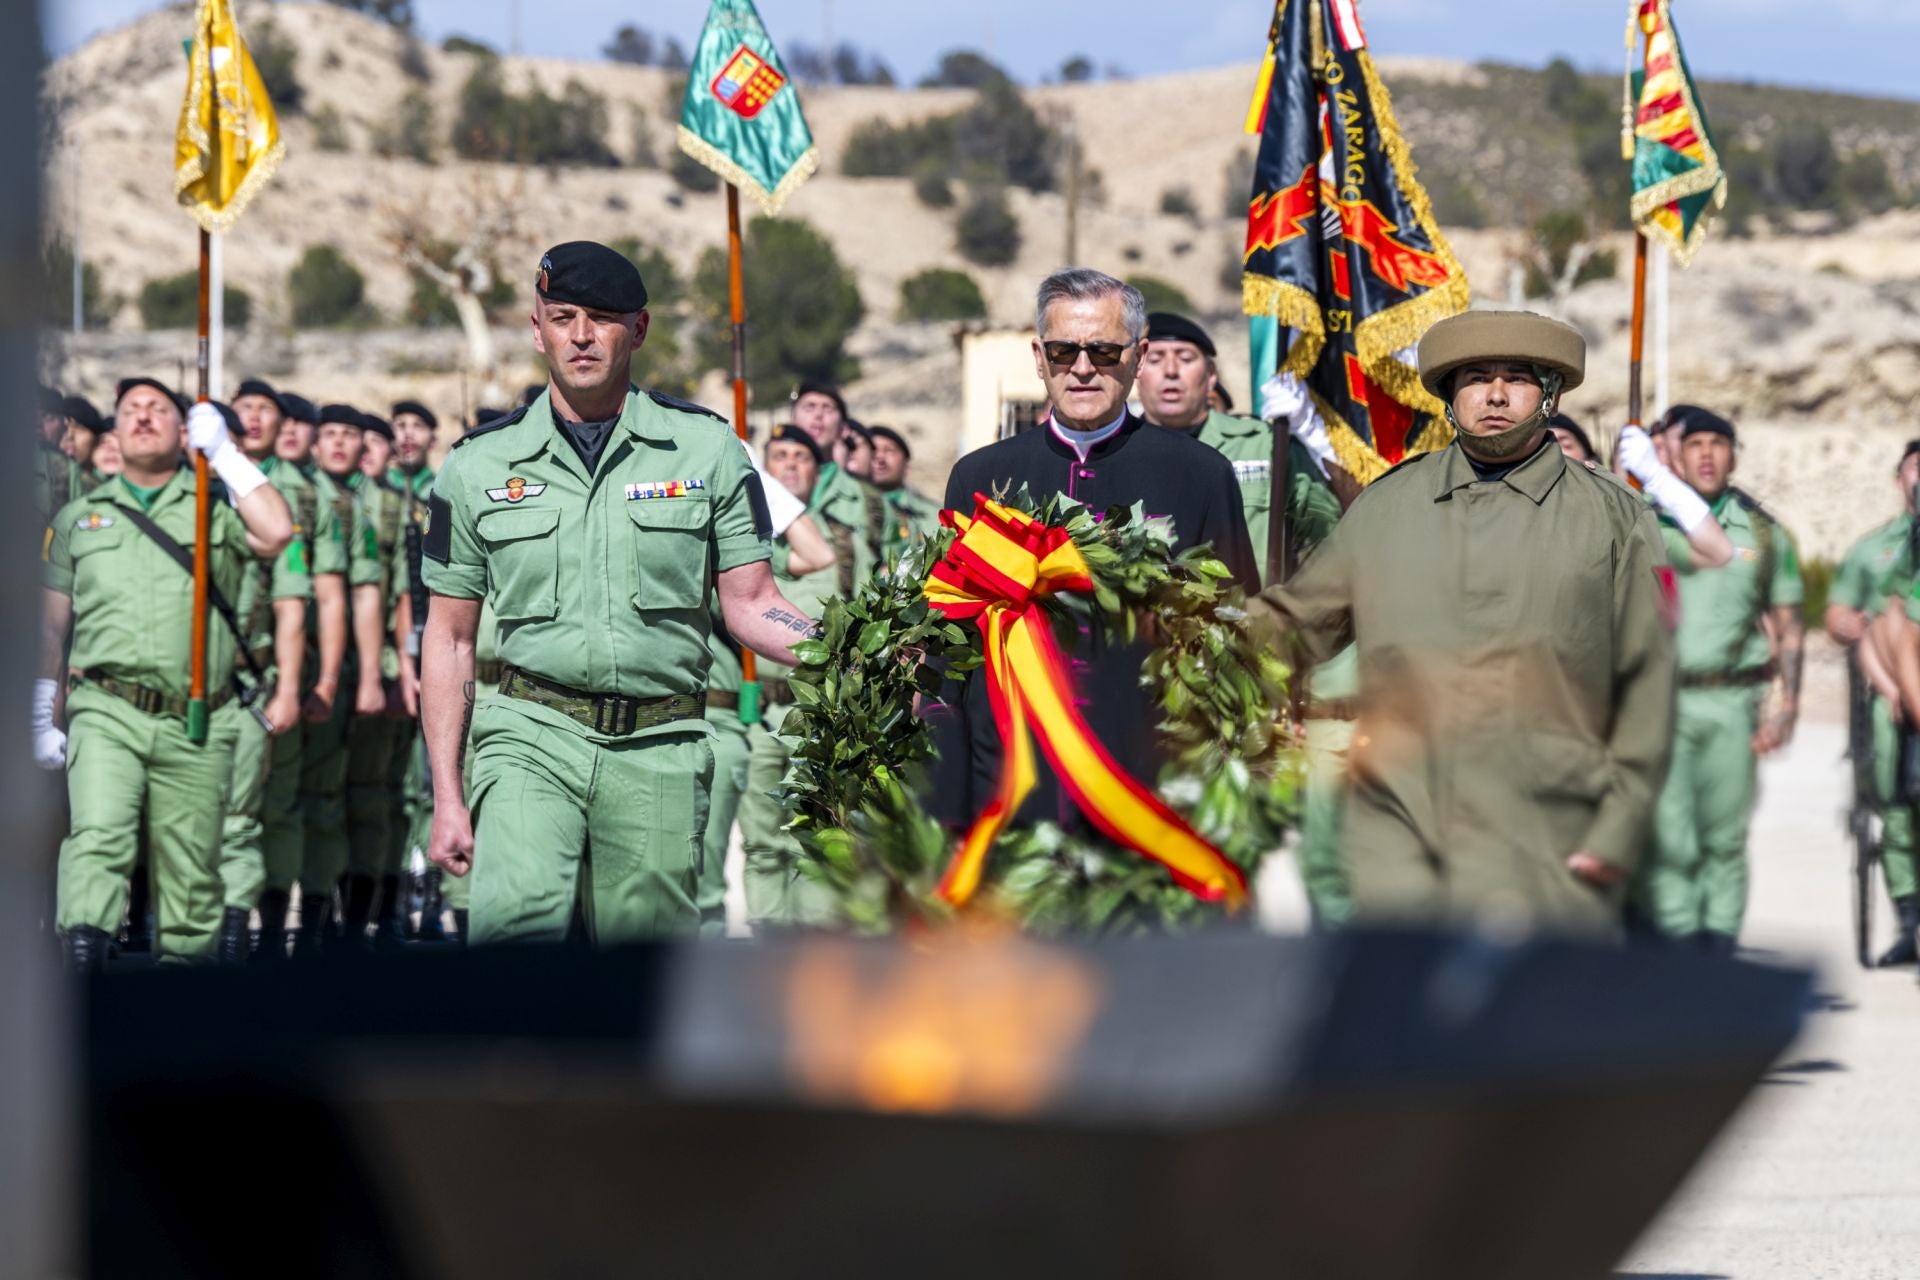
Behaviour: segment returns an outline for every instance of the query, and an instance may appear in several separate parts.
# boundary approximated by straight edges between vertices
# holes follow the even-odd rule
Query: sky
[[[1253,61],[1262,51],[1272,0],[1100,0],[972,0],[956,5],[924,0],[757,0],[776,43],[848,41],[880,55],[903,81],[917,80],[950,47],[979,48],[1024,81],[1038,80],[1076,52],[1135,76]],[[1920,75],[1912,52],[1920,46],[1920,0],[1675,0],[1675,18],[1696,74],[1710,78],[1752,80],[1920,99]],[[1359,0],[1362,18],[1376,53],[1443,56],[1537,66],[1560,54],[1586,69],[1616,71],[1623,66],[1627,0]],[[523,53],[591,59],[615,28],[628,22],[692,45],[706,12],[707,0],[568,0],[564,27],[550,20],[557,7],[535,0],[414,0],[420,26],[434,40],[456,32],[508,49],[518,13]],[[58,56],[100,31],[162,6],[151,0],[41,0],[48,46]]]

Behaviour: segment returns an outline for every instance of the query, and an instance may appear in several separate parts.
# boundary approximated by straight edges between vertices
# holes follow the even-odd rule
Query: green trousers
[[[399,730],[403,723],[380,715],[372,716],[354,715],[347,728],[344,797],[348,872],[375,878],[389,871],[394,841],[390,779]]]
[[[1664,788],[1656,805],[1653,850],[1637,878],[1636,893],[1646,918],[1664,935],[1682,937],[1703,931],[1738,937],[1747,901],[1749,872],[1746,850],[1749,823],[1757,789],[1757,762],[1751,745],[1763,690],[1751,688],[1680,689],[1672,757]]]
[[[305,725],[298,795],[303,827],[302,865],[298,878],[304,894],[330,895],[349,862],[346,799],[349,758],[347,739],[352,716],[351,679],[342,677],[342,690],[336,697],[329,720]]]
[[[61,930],[90,925],[110,934],[118,930],[124,910],[127,882],[135,867],[141,835],[145,831],[156,917],[155,950],[159,959],[171,961],[211,960],[222,917],[224,894],[219,868],[221,828],[233,766],[233,733],[212,731],[206,744],[189,743],[183,720],[147,713],[84,683],[69,695],[67,775],[71,819],[58,863],[56,921]]]
[[[262,842],[265,888],[290,892],[301,874],[304,845],[304,822],[301,808],[300,787],[304,754],[305,724],[297,720],[289,730],[267,741],[268,766],[261,807]]]
[[[471,937],[476,943],[565,939],[578,909],[590,940],[603,943],[698,932],[698,892],[714,759],[704,725],[681,730],[671,725],[613,743],[598,742],[522,711],[515,699],[496,698],[475,712],[472,736],[472,781],[469,793],[475,840],[471,894]]]
[[[1915,841],[1915,817],[1913,805],[1898,802],[1899,778],[1900,732],[1886,700],[1876,697],[1873,702],[1874,783],[1882,821],[1881,855],[1883,872],[1889,896],[1896,900],[1916,894]]]
[[[224,704],[212,717],[216,732],[226,735],[233,744],[233,765],[229,796],[222,825],[219,865],[226,907],[252,911],[266,882],[263,811],[270,764],[271,737],[258,721],[235,700]]]
[[[1356,727],[1353,720],[1315,719],[1304,722],[1306,770],[1302,794],[1301,835],[1298,858],[1300,870],[1315,922],[1322,927],[1338,926],[1352,919],[1353,905],[1341,851],[1342,815],[1346,800],[1348,758]]]
[[[830,927],[838,918],[831,893],[799,869],[800,845],[785,828],[789,815],[778,796],[790,765],[790,745],[778,732],[788,710],[787,706],[768,707],[765,723],[750,727],[747,777],[739,806],[744,862],[744,888],[749,922],[756,926]]]
[[[737,708],[709,708],[705,718],[716,729],[710,744],[715,759],[704,840],[699,891],[696,898],[700,913],[702,935],[723,936],[726,928],[725,907],[726,878],[725,867],[732,832],[746,786],[751,752],[750,727],[740,721]]]

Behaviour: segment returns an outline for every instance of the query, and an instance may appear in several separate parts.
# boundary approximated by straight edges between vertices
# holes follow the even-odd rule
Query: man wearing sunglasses
[[[944,506],[971,512],[974,496],[1029,487],[1037,500],[1060,492],[1097,511],[1140,503],[1148,516],[1171,518],[1178,549],[1208,542],[1249,594],[1259,589],[1259,576],[1232,463],[1187,433],[1155,429],[1127,409],[1128,400],[1147,348],[1145,303],[1137,290],[1102,272],[1076,267],[1049,275],[1038,291],[1034,359],[1049,400],[1048,418],[1031,430],[963,456],[950,475]],[[1157,771],[1153,708],[1138,681],[1145,645],[1111,646],[1092,634],[1082,634],[1073,654],[1076,683],[1086,721],[1120,764],[1138,778],[1151,779]],[[969,678],[964,693],[934,712],[942,753],[936,811],[949,822],[968,822],[992,793],[1002,750],[982,679]],[[1020,821],[1055,820],[1072,829],[1084,821],[1042,763],[1039,783],[1020,812]]]

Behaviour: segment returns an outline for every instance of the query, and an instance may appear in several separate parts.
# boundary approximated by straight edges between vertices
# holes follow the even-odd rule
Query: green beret
[[[574,241],[552,247],[541,259],[535,285],[541,297],[552,302],[567,303],[595,310],[626,314],[645,310],[649,297],[639,270],[623,255],[604,245],[589,241]]]
[[[1521,361],[1545,367],[1563,376],[1562,392],[1573,390],[1583,382],[1586,341],[1571,325],[1535,313],[1519,311],[1474,310],[1444,319],[1428,330],[1418,347],[1419,375],[1424,388],[1442,400],[1449,398],[1443,389],[1447,376],[1464,365],[1486,361]]]

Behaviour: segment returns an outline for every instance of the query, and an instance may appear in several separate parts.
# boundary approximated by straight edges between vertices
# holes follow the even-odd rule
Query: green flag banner
[[[1705,238],[1710,222],[1727,199],[1727,181],[1669,10],[1669,0],[1634,0],[1627,36],[1630,50],[1641,33],[1646,41],[1644,71],[1629,74],[1622,155],[1632,162],[1633,190],[1630,207],[1631,218],[1642,235],[1665,242],[1676,261],[1685,266]]]
[[[775,213],[801,182],[815,171],[819,159],[796,92],[751,0],[714,0],[692,60],[678,135],[679,148],[726,180],[751,194],[768,214]]]

